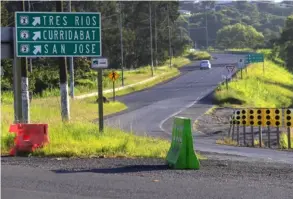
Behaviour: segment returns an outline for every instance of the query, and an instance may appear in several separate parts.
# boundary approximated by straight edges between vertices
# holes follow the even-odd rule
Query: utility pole
[[[205,24],[206,28],[206,48],[207,50],[209,45],[208,38],[208,32],[207,19],[207,10],[205,5],[205,22],[206,26]]]
[[[25,56],[24,58],[21,58],[21,79],[22,95],[21,93],[22,99],[22,115],[23,123],[29,123],[30,121],[29,96],[28,87],[29,89],[28,78],[28,60]],[[28,8],[28,2],[23,0],[22,3],[23,11],[26,11]]]
[[[60,86],[61,104],[61,111],[62,121],[66,121],[70,120],[70,112],[68,92],[67,71],[67,61],[66,57],[60,57],[59,60],[59,70]],[[56,11],[59,12],[63,12],[63,0],[59,1],[56,1]]]
[[[121,70],[122,86],[124,86],[124,61],[123,56],[124,58],[123,53],[123,41],[122,26],[122,12],[121,1],[119,1],[119,9],[120,13],[119,11],[120,15],[119,13],[120,18],[119,22],[120,36],[120,40],[121,56]]]
[[[68,59],[70,67],[70,94],[71,98],[74,98],[74,59],[73,57],[69,57]],[[72,12],[71,4],[71,0],[69,0],[68,5],[68,11],[71,12]]]
[[[149,14],[150,18],[149,16],[150,26],[150,41],[151,57],[151,73],[153,77],[154,75],[153,60],[153,52],[152,41],[153,43],[152,36],[152,19],[151,21],[152,17],[151,4],[151,2],[149,2]]]
[[[13,85],[14,103],[14,123],[22,123],[23,118],[22,109],[22,99],[21,81],[21,69],[22,71],[21,62],[21,58],[16,57],[16,52],[14,49],[13,71]],[[15,38],[17,33],[15,29],[13,29],[13,38]],[[16,43],[15,39],[13,42],[14,48],[16,44]]]
[[[171,29],[170,25],[170,21],[169,10],[169,4],[167,4],[168,19],[168,23],[169,37],[169,52],[170,62],[169,66],[172,67],[172,61],[171,46],[171,34],[170,27]]]
[[[188,35],[190,38],[190,17],[188,17],[188,26],[187,24],[188,31]]]
[[[192,48],[194,47],[193,40],[191,37],[190,30],[190,17],[188,17],[188,22],[187,27],[188,31],[188,35],[191,40],[191,44]]]
[[[158,64],[158,61],[157,56],[158,58],[157,54],[158,56],[157,51],[157,27],[156,20],[157,22],[156,17],[156,8],[155,11],[155,66],[159,65]]]

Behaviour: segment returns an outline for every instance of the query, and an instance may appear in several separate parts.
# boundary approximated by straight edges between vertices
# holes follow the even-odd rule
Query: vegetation
[[[191,60],[210,60],[212,58],[210,54],[208,52],[204,51],[199,51],[195,52],[192,52],[188,53],[187,57]]]
[[[240,104],[244,106],[269,107],[293,107],[293,81],[292,83],[293,75],[292,73],[293,69],[293,61],[292,57],[293,49],[293,15],[287,18],[286,25],[283,30],[280,38],[275,41],[274,46],[272,50],[266,49],[261,49],[257,51],[263,53],[266,59],[265,61],[264,74],[263,73],[263,63],[252,64],[247,67],[247,75],[245,72],[243,79],[239,79],[241,74],[237,73],[237,81],[233,81],[229,83],[229,89],[228,91],[224,89],[224,85],[220,86],[220,89],[215,93],[215,97],[218,102],[223,105],[234,104]]]
[[[221,106],[228,106],[232,104],[241,105],[245,107],[279,107],[277,108],[285,107],[289,107],[293,105],[293,81],[292,83],[293,74],[289,72],[286,68],[280,66],[271,61],[265,60],[265,73],[263,74],[263,63],[252,64],[247,67],[247,75],[244,69],[243,76],[243,80],[238,72],[233,81],[229,82],[229,89],[227,91],[225,85],[219,86],[219,90],[215,91],[215,98],[217,102],[221,104]]]
[[[285,132],[284,132],[280,134],[280,145],[282,149],[288,149],[288,134]],[[293,133],[292,129],[290,133],[291,143],[291,147],[293,150]]]
[[[236,23],[238,24],[225,26],[222,29],[218,30],[217,35],[217,45],[218,47],[223,49],[228,48],[244,48],[248,46],[254,48],[263,44],[264,38],[263,34],[256,31],[254,27],[240,24],[241,23]]]
[[[237,146],[238,145],[236,141],[235,140],[231,140],[233,139],[229,137],[224,137],[224,138],[216,140],[216,144],[224,145]]]
[[[279,49],[280,52],[279,53],[284,60],[285,60],[287,68],[291,71],[293,71],[293,55],[292,57],[293,51],[293,15],[292,15],[288,17],[286,21],[286,24],[282,32],[280,39],[278,40],[279,46],[275,46],[275,50],[277,53]]]
[[[182,55],[190,43],[190,39],[186,31],[177,22],[177,18],[180,22],[178,10],[178,2],[149,2],[125,1],[121,2],[107,1],[71,1],[72,5],[72,10],[78,12],[96,12],[98,11],[102,13],[102,48],[103,56],[108,58],[110,63],[109,67],[116,70],[121,68],[120,33],[119,28],[120,20],[120,13],[122,20],[122,27],[123,57],[124,62],[123,66],[126,72],[124,79],[126,85],[138,79],[131,79],[127,71],[131,69],[137,69],[151,64],[151,58],[149,20],[151,16],[152,22],[153,47],[154,63],[155,67],[162,65],[169,59],[169,40],[171,41],[172,58]],[[29,74],[29,87],[32,92],[37,95],[46,96],[48,89],[50,94],[58,91],[59,85],[59,74],[58,60],[53,58],[37,58],[32,60],[33,64],[32,70]],[[75,72],[75,79],[76,93],[83,93],[91,90],[95,90],[96,73],[90,69],[90,60],[86,58],[74,58]],[[14,26],[14,11],[22,11],[22,2],[13,2],[1,1],[1,26]],[[2,86],[2,91],[7,91],[12,89],[12,59],[1,60],[1,65],[4,72],[4,76],[1,80]],[[39,2],[31,2],[31,11],[55,11],[56,7],[55,2]],[[104,83],[106,88],[111,86],[105,72]],[[139,76],[138,80],[144,76],[151,76],[150,72]],[[171,36],[169,39],[168,19],[169,19]],[[66,11],[68,2],[64,2],[64,8]],[[149,6],[152,10],[152,15],[149,14]]]
[[[264,36],[264,41],[262,47],[268,48],[272,46],[271,40],[278,38],[285,24],[286,17],[293,14],[293,3],[288,1],[288,7],[282,8],[278,7],[278,4],[258,1],[251,2],[243,1],[235,1],[221,5],[220,2],[214,1],[201,1],[200,3],[196,3],[192,2],[180,2],[180,9],[192,11],[192,16],[185,16],[186,20],[185,27],[190,26],[190,34],[192,39],[198,48],[206,47],[207,43],[207,35],[208,37],[208,46],[219,47],[216,46],[217,32],[226,26],[233,25],[239,23],[246,26],[251,26],[255,28],[255,30]],[[205,28],[207,23],[207,33]],[[244,46],[248,48],[252,46]]]
[[[95,98],[88,98],[84,100],[77,100],[71,101],[71,121],[68,123],[62,123],[60,115],[60,102],[58,98],[52,97],[53,98],[37,99],[32,105],[31,110],[32,122],[36,123],[40,122],[41,123],[45,122],[49,124],[49,130],[50,144],[46,147],[37,151],[32,155],[60,156],[64,156],[68,157],[73,156],[99,156],[103,155],[110,156],[129,156],[152,157],[165,157],[165,156],[170,144],[168,141],[146,137],[135,136],[134,134],[122,132],[122,130],[106,128],[104,134],[99,134],[98,125],[90,121],[97,120],[98,111],[98,107],[95,102]],[[7,154],[13,143],[14,134],[8,133],[9,125],[13,123],[13,106],[9,101],[9,96],[5,96],[5,100],[2,105],[1,148],[2,154]],[[128,108],[123,104],[119,102],[105,104],[104,109],[106,115]]]

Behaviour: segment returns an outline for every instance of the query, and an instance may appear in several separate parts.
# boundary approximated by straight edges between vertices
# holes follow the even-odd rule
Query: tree
[[[256,29],[249,25],[243,25],[239,23],[238,23],[234,25],[229,25],[224,27],[217,32],[217,37],[216,42],[218,47],[221,48],[255,48],[255,47],[263,45],[264,39],[264,37],[262,33],[256,31]]]
[[[7,2],[3,2],[5,1],[1,2],[1,26],[3,27],[8,25],[8,21],[9,15],[5,5],[7,4]]]
[[[293,55],[292,57],[293,51],[293,15],[292,15],[287,18],[285,26],[282,32],[280,40],[280,44],[284,47],[284,51],[286,64],[288,68],[288,69],[293,70]]]
[[[120,12],[122,20],[123,49],[124,67],[129,68],[135,68],[147,65],[151,63],[150,47],[149,6],[149,2],[137,1],[121,1],[121,10],[118,2],[114,1],[71,1],[72,9],[73,12],[101,12],[102,36],[102,55],[108,58],[109,62],[109,68],[114,68],[119,69],[121,66],[120,33],[119,29],[120,21]],[[169,58],[168,53],[169,48],[168,15],[171,28],[171,40],[174,47],[174,52],[180,53],[190,41],[188,37],[186,21],[181,20],[177,23],[179,3],[175,1],[160,1],[152,2],[152,25],[153,37],[155,34],[155,21],[156,23],[156,41],[154,36],[153,41],[154,54],[158,61],[158,64],[163,63]],[[31,88],[34,92],[41,93],[44,89],[58,87],[58,64],[55,59],[49,58],[36,58],[33,62],[33,71],[30,75],[30,84]],[[75,76],[76,84],[91,85],[90,80],[94,82],[96,78],[95,73],[91,73],[89,58],[75,58]],[[22,10],[21,3],[13,1],[1,1],[1,22],[2,26],[14,26],[14,12]],[[56,11],[56,6],[54,1],[31,1],[31,11],[39,12]],[[10,89],[12,83],[11,64],[11,60],[3,61],[2,59],[1,63],[4,73],[2,84],[5,85],[2,89]],[[64,2],[64,9],[66,10],[68,2]]]

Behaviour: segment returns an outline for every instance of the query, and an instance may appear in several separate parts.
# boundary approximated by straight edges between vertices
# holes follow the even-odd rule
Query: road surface
[[[233,161],[211,160],[201,161],[202,167],[200,170],[169,170],[163,160],[149,159],[68,159],[30,158],[21,158],[2,158],[1,193],[2,199],[106,199],[110,198],[129,199],[131,198],[136,199],[178,199],[176,198],[188,199],[192,198],[197,199],[230,199],[234,198],[253,199],[292,199],[293,189],[293,166],[284,164],[272,164],[268,162],[258,162],[244,163],[241,161]]]

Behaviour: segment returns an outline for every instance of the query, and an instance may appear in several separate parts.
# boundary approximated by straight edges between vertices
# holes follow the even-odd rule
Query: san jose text
[[[29,42],[23,43],[23,42],[18,44],[18,49],[22,49],[24,44],[28,49],[27,52],[23,52],[19,51],[19,55],[22,56],[58,56],[81,56],[79,55],[86,56],[100,56],[101,52],[100,51],[100,42],[90,42],[86,43],[82,42],[78,43],[79,42],[61,43],[51,43]],[[39,50],[36,54],[34,52],[36,48],[41,50]]]

